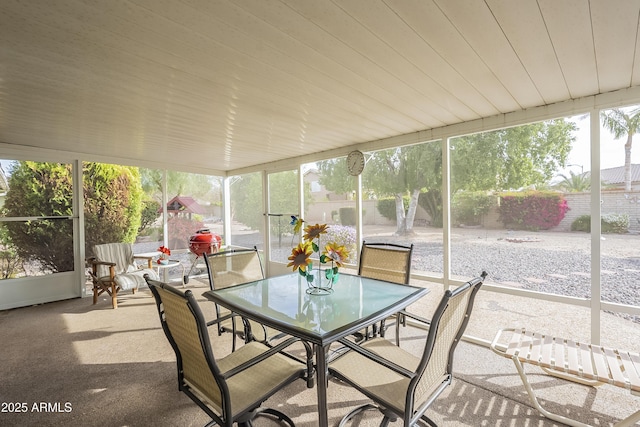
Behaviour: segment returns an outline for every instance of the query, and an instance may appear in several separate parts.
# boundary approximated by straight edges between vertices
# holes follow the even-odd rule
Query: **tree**
[[[253,173],[240,176],[231,181],[230,186],[231,218],[254,230],[262,230],[264,222],[263,211],[263,189],[261,173]]]
[[[564,167],[574,139],[575,124],[559,119],[457,138],[451,142],[451,194],[461,190],[472,191],[506,190],[548,183],[559,168]],[[396,199],[396,234],[411,233],[418,203],[429,212],[433,225],[442,226],[442,156],[440,140],[428,143],[380,151],[371,153],[363,174],[363,185],[378,197],[390,196]],[[323,173],[322,183],[331,191],[343,190],[350,187],[345,184],[345,167],[338,161],[321,162],[320,169]],[[402,200],[405,195],[411,199],[406,210]]]
[[[138,230],[138,235],[144,232],[148,229],[155,223],[159,216],[161,211],[161,205],[158,201],[154,200],[146,200],[142,202],[141,219],[140,226]]]
[[[263,219],[262,177],[260,173],[254,173],[241,176],[231,184],[231,199],[232,217],[236,220],[253,229],[262,229]],[[298,213],[298,175],[296,171],[285,171],[269,175],[270,200],[269,212],[275,214],[291,214]],[[291,230],[289,216],[284,216],[270,222],[272,226],[271,234],[280,235]],[[304,200],[311,200],[312,196],[309,183],[304,183]]]
[[[590,190],[591,181],[589,173],[576,174],[572,171],[569,171],[569,176],[562,174],[559,176],[563,179],[557,185],[558,188],[566,192],[586,192]]]
[[[396,235],[412,234],[414,221],[420,194],[435,188],[440,189],[442,180],[441,165],[441,143],[437,141],[425,144],[402,147],[380,151],[372,154],[368,162],[366,171],[363,179],[367,187],[373,189],[379,197],[391,196],[395,198],[396,214]],[[404,196],[409,196],[409,202],[406,209],[403,200]],[[433,214],[438,215],[433,211],[428,213]],[[437,194],[430,195],[437,198]],[[439,220],[432,217],[435,222]]]
[[[221,177],[175,171],[167,171],[167,193],[170,199],[174,196],[184,195],[216,203],[221,200]],[[162,195],[162,170],[142,168],[140,170],[141,184],[145,194],[161,203]]]
[[[640,108],[636,107],[628,111],[621,109],[614,109],[602,112],[603,126],[613,133],[615,140],[626,136],[625,149],[624,177],[625,185],[625,191],[631,191],[631,156],[633,137],[635,134],[640,132]]]
[[[473,191],[493,191],[515,190],[526,187],[545,184],[551,181],[557,170],[565,166],[574,138],[573,133],[576,129],[576,124],[562,119],[550,120],[552,121],[541,122],[456,138],[451,145],[451,161],[452,165],[451,184],[452,194],[460,190]]]
[[[137,168],[91,163],[84,163],[83,167],[85,220],[85,240],[87,249],[98,243],[113,242],[133,242],[140,223],[141,198],[142,192]],[[72,176],[71,165],[65,164],[24,161],[16,163],[9,179],[9,188],[3,209],[5,216],[19,217],[72,216]],[[42,220],[21,222],[10,222],[6,224],[8,236],[20,257],[39,264],[43,270],[55,272],[70,271],[74,269],[72,221],[65,219]]]
[[[87,254],[91,254],[91,249],[96,244],[116,242],[134,242],[141,223],[142,199],[143,195],[138,168],[117,165],[97,163],[83,163],[85,231],[85,245]]]

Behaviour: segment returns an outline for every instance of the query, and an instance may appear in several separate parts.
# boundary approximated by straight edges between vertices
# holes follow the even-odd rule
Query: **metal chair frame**
[[[203,254],[209,280],[210,289],[213,290],[249,282],[256,280],[260,280],[264,278],[264,271],[257,247],[250,248],[244,248],[231,249],[208,254]],[[270,340],[284,336],[284,334],[277,334],[273,337],[269,337],[269,331],[265,326],[257,322],[232,315],[228,322],[216,322],[219,336],[227,331],[233,334],[232,347],[232,351],[236,350],[236,337],[241,337],[245,343],[252,341],[258,341],[269,344]],[[239,261],[243,261],[241,264],[245,266],[250,265],[260,273],[248,277],[244,277],[235,270]],[[216,281],[216,276],[220,278],[219,274],[226,274],[233,275],[239,280],[234,280],[228,281],[221,285],[220,280]],[[219,305],[215,303],[216,319],[220,319],[223,315]],[[225,270],[216,270],[216,266],[221,259],[225,265]],[[256,335],[256,329],[260,329],[264,339],[258,339]],[[242,322],[242,327],[238,328],[236,323],[239,318]]]
[[[284,422],[290,426],[295,427],[293,422],[286,414],[271,408],[260,408],[262,403],[285,386],[300,378],[306,379],[308,389],[313,387],[313,353],[310,345],[297,338],[290,338],[273,347],[269,347],[256,342],[231,354],[236,356],[231,366],[225,362],[226,371],[222,371],[213,353],[205,319],[199,306],[191,290],[183,292],[165,283],[153,280],[146,274],[145,279],[155,299],[163,330],[174,351],[176,356],[179,391],[184,393],[213,419],[206,426],[232,427],[235,422],[240,427],[251,427],[253,419],[261,415],[266,415]],[[256,365],[264,365],[264,370],[270,370],[269,359],[274,358],[288,358],[300,363],[299,369],[292,368],[272,382],[279,384],[267,390],[243,410],[238,411],[234,409],[229,383],[230,379],[237,375],[248,375],[245,371],[249,369],[255,370]],[[185,371],[189,368],[192,375],[194,370],[202,369],[202,365],[194,366],[198,363],[197,358],[203,356],[206,362],[205,369],[209,371],[216,384],[210,385],[214,391],[213,395],[205,388],[201,388],[185,378]],[[188,342],[185,346],[181,347],[175,337],[174,333],[181,333],[180,328],[189,328],[190,319],[194,321],[193,327],[197,329],[200,348],[195,349],[183,334],[181,342]],[[185,313],[174,312],[173,326],[169,324],[165,298],[169,298],[168,293],[185,301]],[[306,361],[282,351],[298,341],[302,343],[306,350]],[[219,411],[211,404],[219,399]],[[194,351],[201,354],[185,354]],[[175,324],[177,330],[171,330]],[[188,368],[185,363],[193,365]],[[250,378],[255,378],[253,372]]]
[[[410,280],[412,253],[414,244],[404,245],[380,242],[370,243],[363,241],[359,260],[358,275],[381,280],[387,280],[396,283],[408,285]],[[405,256],[404,265],[395,272],[402,272],[402,277],[388,277],[384,272],[382,276],[376,274],[374,269],[378,268],[378,263],[367,264],[370,251],[376,251],[393,255],[401,254]],[[387,328],[386,321],[390,319],[395,319],[396,337],[399,337],[399,327],[406,324],[402,311],[389,318],[381,321],[379,325],[373,325],[371,335],[367,327],[363,336],[358,335],[356,339],[368,339],[374,337],[379,334],[383,338]],[[399,346],[399,340],[395,342]]]
[[[424,413],[453,380],[452,368],[455,350],[467,326],[472,310],[475,297],[487,274],[483,272],[480,276],[469,281],[452,291],[446,290],[430,321],[406,312],[404,315],[428,327],[428,332],[422,356],[418,358],[383,338],[375,338],[359,344],[343,338],[339,342],[351,350],[336,357],[329,365],[329,372],[336,378],[349,384],[370,398],[375,404],[369,403],[355,408],[342,419],[339,426],[343,426],[356,415],[368,409],[377,409],[384,415],[380,425],[384,427],[400,418],[404,421],[403,426],[408,427],[417,426],[420,420],[431,426],[437,425]],[[466,302],[466,306],[458,324],[452,323],[455,333],[452,340],[446,349],[447,357],[442,371],[431,372],[441,382],[425,383],[429,377],[425,371],[430,367],[430,363],[437,363],[441,358],[432,358],[436,345],[442,340],[441,335],[454,319],[448,317],[444,320],[449,310]],[[383,379],[372,389],[360,385],[359,381],[371,382],[371,375],[380,375],[385,373],[407,378],[406,394],[403,405],[395,406],[393,402],[386,401],[379,391],[387,388]],[[373,361],[377,367],[374,372],[368,365],[366,371],[356,372],[344,372],[345,367],[352,366],[362,367],[367,360]],[[414,406],[417,390],[432,390],[420,404]],[[381,353],[399,355],[404,362],[386,359]],[[407,358],[416,364],[413,369],[407,366]],[[340,360],[348,356],[346,366],[340,366]],[[388,387],[396,387],[399,380],[395,377],[394,383],[390,383]],[[440,369],[439,365],[434,365],[433,369]]]

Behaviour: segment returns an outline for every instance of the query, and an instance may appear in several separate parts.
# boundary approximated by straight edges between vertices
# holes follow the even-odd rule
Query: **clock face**
[[[347,165],[349,174],[355,176],[359,175],[363,170],[365,165],[365,161],[364,154],[360,151],[356,150],[351,152],[347,157]]]

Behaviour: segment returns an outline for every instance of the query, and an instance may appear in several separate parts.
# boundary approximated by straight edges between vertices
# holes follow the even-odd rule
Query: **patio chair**
[[[97,303],[98,297],[105,292],[112,297],[112,306],[115,310],[118,305],[117,299],[118,293],[122,290],[131,290],[134,294],[140,285],[146,285],[144,274],[149,274],[152,278],[157,279],[157,274],[152,267],[152,256],[141,256],[133,254],[131,243],[107,243],[93,246],[93,256],[86,260],[90,266],[89,273],[93,286],[93,305]],[[137,264],[136,259],[145,260],[144,267]]]
[[[231,427],[235,422],[239,426],[251,427],[253,419],[260,415],[272,416],[292,427],[294,423],[287,415],[274,409],[261,407],[262,403],[275,393],[297,379],[306,379],[309,389],[313,386],[313,364],[311,347],[303,342],[307,352],[306,363],[283,351],[300,340],[296,338],[291,338],[271,348],[254,341],[223,357],[216,357],[213,352],[206,322],[198,303],[190,290],[183,292],[168,285],[145,276],[156,302],[162,328],[176,355],[179,391],[183,392],[213,419],[207,426],[219,425],[225,427]]]
[[[409,245],[403,245],[387,243],[369,243],[363,241],[359,262],[358,275],[365,277],[402,284],[409,284],[410,276],[411,260],[413,248],[413,244]],[[396,344],[400,345],[398,340],[400,324],[405,324],[403,312],[400,312],[387,319],[381,321],[380,326],[374,325],[371,336],[368,330],[365,331],[364,336],[357,334],[357,338],[361,339],[370,337],[379,334],[383,338],[387,327],[386,321],[396,319]]]
[[[213,290],[264,279],[264,274],[258,250],[255,246],[253,249],[244,248],[227,250],[209,254],[203,253],[209,279],[210,289]],[[230,312],[225,308],[215,304],[216,320],[225,319],[217,323],[218,335],[227,332],[233,333],[232,352],[236,350],[236,336],[243,338],[245,343],[253,340],[269,344],[272,339],[280,338],[285,335],[252,320],[244,319],[234,315],[228,316]]]
[[[417,426],[419,419],[432,426],[437,425],[424,413],[453,380],[452,367],[454,351],[466,328],[472,309],[475,296],[488,273],[484,272],[480,276],[451,291],[446,290],[430,322],[406,312],[404,315],[428,327],[428,332],[422,355],[418,357],[383,338],[375,338],[365,341],[360,345],[346,339],[340,339],[341,343],[350,349],[329,363],[330,374],[354,387],[374,402],[359,407],[348,413],[341,421],[339,426],[343,426],[356,415],[367,409],[377,409],[384,415],[380,426],[386,426],[400,417],[405,427]]]

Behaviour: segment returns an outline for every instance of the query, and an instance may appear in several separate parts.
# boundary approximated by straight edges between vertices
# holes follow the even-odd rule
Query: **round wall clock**
[[[356,176],[362,173],[365,165],[365,158],[363,152],[356,150],[349,153],[347,157],[347,166],[349,174],[353,176]]]

